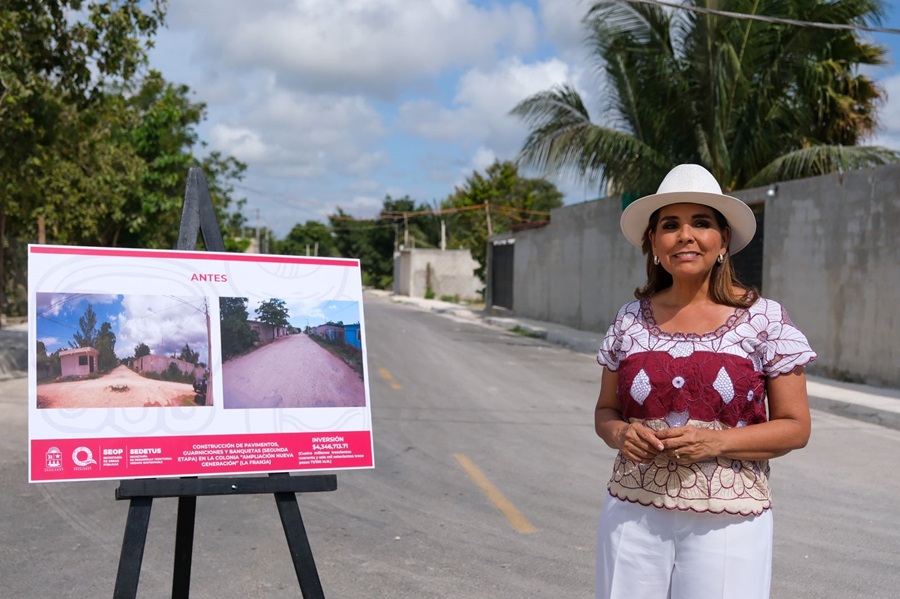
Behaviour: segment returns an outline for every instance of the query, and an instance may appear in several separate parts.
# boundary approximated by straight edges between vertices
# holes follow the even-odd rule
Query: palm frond
[[[780,156],[767,165],[747,181],[746,187],[760,186],[772,183],[816,176],[831,173],[879,166],[892,163],[900,162],[900,152],[880,146],[853,146],[817,145],[791,152]]]

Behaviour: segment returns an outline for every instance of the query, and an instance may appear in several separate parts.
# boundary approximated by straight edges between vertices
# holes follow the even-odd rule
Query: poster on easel
[[[221,475],[372,468],[374,464],[360,265],[359,260],[228,253],[33,245],[28,247],[29,353],[29,482],[39,482]]]

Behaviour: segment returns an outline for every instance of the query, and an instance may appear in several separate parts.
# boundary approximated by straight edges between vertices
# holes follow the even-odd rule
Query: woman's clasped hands
[[[691,425],[654,430],[639,422],[632,422],[621,428],[617,436],[619,449],[626,458],[639,463],[650,463],[661,453],[669,459],[679,463],[689,463],[717,457],[718,453],[715,447],[716,431],[701,429]]]

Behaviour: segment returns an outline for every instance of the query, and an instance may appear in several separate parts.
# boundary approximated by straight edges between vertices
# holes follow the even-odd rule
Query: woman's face
[[[723,231],[717,223],[713,209],[704,205],[689,203],[680,203],[663,207],[660,211],[657,225],[649,234],[653,253],[659,258],[660,265],[675,278],[683,277],[688,278],[707,275],[712,269],[719,255],[725,253],[730,237],[730,230],[726,227]]]

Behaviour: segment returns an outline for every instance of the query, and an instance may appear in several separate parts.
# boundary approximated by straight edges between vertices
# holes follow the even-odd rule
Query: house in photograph
[[[177,358],[158,355],[146,355],[134,360],[133,367],[137,372],[150,372],[160,374],[164,372],[168,369],[170,364],[174,363],[181,373],[200,377],[205,372],[205,368],[197,366],[189,362]]]
[[[80,347],[77,348],[59,351],[61,374],[62,377],[68,377],[72,376],[76,377],[87,376],[97,371],[97,365],[99,352],[95,348],[89,347]]]
[[[362,350],[360,323],[345,325],[326,324],[310,328],[310,334],[316,335],[333,343],[342,343],[356,348]]]
[[[360,350],[362,349],[361,338],[361,328],[359,323],[344,326],[344,340],[346,344],[354,347]]]
[[[289,334],[288,327],[284,326],[275,326],[255,320],[247,320],[249,327],[258,333],[258,339],[261,343],[265,343],[287,335]]]
[[[310,329],[310,333],[317,336],[332,342],[343,340],[344,336],[344,326],[327,324],[313,327]]]

